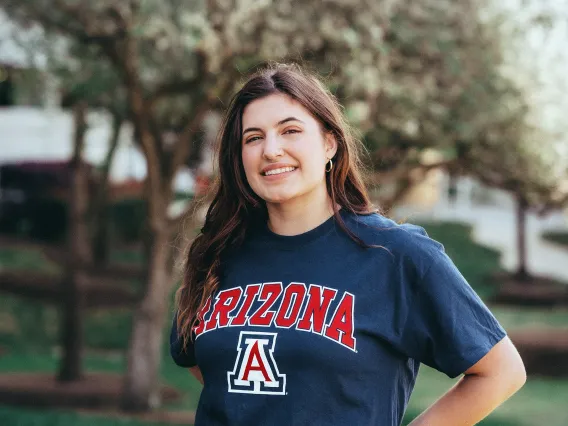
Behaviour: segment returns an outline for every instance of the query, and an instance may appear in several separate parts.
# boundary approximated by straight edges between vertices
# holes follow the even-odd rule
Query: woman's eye
[[[257,140],[260,139],[260,136],[256,136],[252,137],[246,140],[245,143],[249,143]]]
[[[284,134],[291,134],[300,133],[300,130],[294,129],[289,129],[285,131]]]

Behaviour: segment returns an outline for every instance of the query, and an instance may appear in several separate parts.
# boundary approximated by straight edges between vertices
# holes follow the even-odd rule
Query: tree
[[[95,267],[101,267],[108,263],[109,241],[109,182],[111,166],[119,143],[120,132],[126,119],[126,97],[124,91],[120,86],[117,73],[109,63],[99,58],[96,49],[91,46],[85,46],[67,41],[67,50],[69,56],[62,57],[52,53],[49,58],[49,71],[60,83],[62,87],[62,98],[61,102],[63,107],[73,106],[78,102],[85,102],[91,110],[97,110],[105,113],[109,116],[111,129],[108,142],[108,147],[105,157],[96,174],[96,190],[89,204],[90,209],[89,213],[92,230],[90,234],[92,241],[92,256]]]
[[[82,102],[74,105],[74,145],[73,154],[69,164],[71,185],[69,204],[69,225],[68,240],[70,257],[66,265],[66,270],[63,295],[61,337],[63,353],[58,379],[62,381],[72,381],[79,380],[82,375],[81,360],[83,335],[82,331],[86,281],[85,266],[89,261],[91,251],[88,242],[87,218],[89,185],[87,164],[83,160],[84,141],[87,130],[87,122],[86,118],[87,108],[86,104]]]
[[[565,205],[568,201],[568,143],[566,139],[567,123],[564,117],[566,101],[559,88],[565,85],[564,73],[562,64],[568,63],[564,50],[555,43],[542,44],[542,40],[552,36],[561,20],[565,23],[568,10],[565,5],[547,1],[539,2],[526,1],[523,7],[499,4],[490,12],[495,16],[507,16],[494,26],[500,37],[509,40],[501,71],[506,78],[505,82],[510,88],[509,93],[517,93],[516,97],[504,96],[501,103],[502,107],[495,114],[502,118],[501,122],[496,122],[482,134],[475,151],[468,153],[468,172],[487,184],[507,191],[513,195],[516,203],[518,262],[516,277],[523,281],[529,281],[530,273],[527,266],[526,243],[526,213],[531,210],[542,214]]]
[[[479,149],[476,153],[476,157],[470,160],[468,171],[487,185],[507,191],[512,195],[516,203],[517,246],[518,258],[518,266],[515,275],[521,281],[528,281],[531,277],[527,264],[526,221],[526,213],[532,210],[542,215],[563,206],[568,202],[568,160],[555,152],[553,140],[547,140],[543,131],[539,128],[535,133],[526,128],[520,140],[508,144],[502,140],[482,141],[483,149]],[[523,122],[517,125],[522,126]]]
[[[112,118],[112,129],[110,138],[108,151],[102,164],[97,182],[97,189],[94,201],[92,205],[93,235],[92,239],[93,249],[93,261],[95,267],[100,267],[108,263],[109,257],[110,242],[109,227],[109,179],[112,162],[118,146],[119,138],[125,114],[117,110],[110,109]]]
[[[420,1],[420,7],[412,5],[397,8],[386,36],[391,51],[388,71],[383,77],[385,88],[376,107],[365,111],[361,125],[365,133],[365,140],[371,152],[376,183],[394,182],[392,193],[382,191],[381,205],[387,209],[398,202],[414,184],[421,181],[429,170],[442,167],[455,177],[465,173],[465,166],[470,159],[469,153],[479,149],[479,141],[488,132],[500,131],[503,138],[515,138],[517,133],[507,124],[523,116],[523,95],[502,71],[505,60],[508,40],[498,29],[506,17],[486,14],[490,2]],[[432,161],[427,154],[434,149],[438,154],[440,160]]]

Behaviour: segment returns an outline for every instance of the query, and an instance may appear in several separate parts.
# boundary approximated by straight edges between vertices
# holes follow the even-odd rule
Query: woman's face
[[[311,197],[319,197],[327,193],[325,178],[325,169],[328,159],[333,157],[337,148],[335,138],[323,134],[320,124],[301,104],[284,94],[273,94],[250,103],[244,110],[242,120],[242,160],[248,183],[256,194],[268,203],[285,203],[293,200],[304,199],[308,202]]]

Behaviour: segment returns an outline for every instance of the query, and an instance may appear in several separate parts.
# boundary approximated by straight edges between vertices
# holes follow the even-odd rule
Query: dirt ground
[[[135,418],[148,421],[187,425],[194,423],[194,412],[188,411],[169,412],[162,410],[155,410],[149,413],[129,414],[118,411],[118,405],[122,384],[123,376],[115,374],[99,373],[88,373],[81,381],[64,384],[57,382],[53,374],[43,373],[8,373],[0,375],[0,403],[4,404],[37,408],[60,408],[71,409],[90,415],[103,415],[107,417],[124,417]],[[163,386],[161,391],[164,402],[176,401],[180,395],[174,388]]]
[[[562,378],[568,378],[568,329],[553,330],[547,329],[532,329],[534,330],[518,331],[510,334],[511,339],[517,348],[524,362],[528,375]]]
[[[491,302],[495,304],[502,305],[542,307],[568,307],[568,286],[559,283],[544,277],[531,277],[526,280],[520,280],[513,275],[503,274],[499,274],[493,277],[493,279],[499,287],[498,292]]]

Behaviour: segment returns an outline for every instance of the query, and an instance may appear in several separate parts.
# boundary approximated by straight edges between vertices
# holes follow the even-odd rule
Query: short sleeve
[[[171,356],[174,361],[178,366],[188,368],[193,367],[197,365],[195,358],[193,342],[189,342],[184,350],[183,345],[183,338],[181,338],[178,332],[177,325],[177,315],[175,315],[172,323],[170,335],[170,352]]]
[[[506,336],[505,331],[446,254],[438,250],[424,275],[419,278],[410,306],[402,337],[403,350],[411,357],[446,374],[452,378],[457,377],[486,355],[492,347]]]

